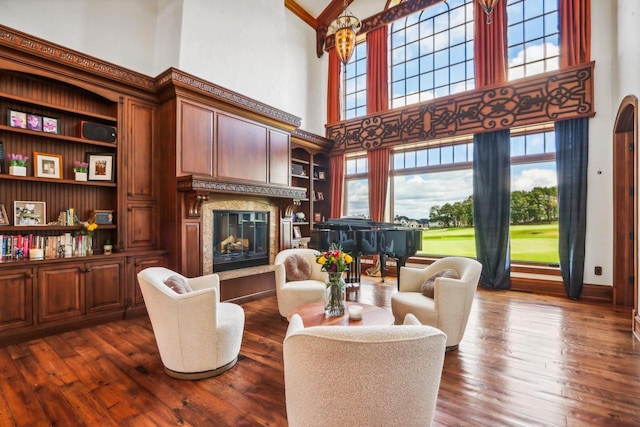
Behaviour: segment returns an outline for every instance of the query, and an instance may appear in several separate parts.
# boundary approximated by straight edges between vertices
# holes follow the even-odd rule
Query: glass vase
[[[345,283],[342,276],[342,272],[328,272],[328,280],[326,284],[325,299],[325,315],[329,317],[335,317],[345,315],[345,308],[346,294]]]
[[[91,235],[87,235],[86,238],[85,242],[86,244],[85,251],[87,256],[93,255],[93,246],[92,248],[93,243],[93,239]]]

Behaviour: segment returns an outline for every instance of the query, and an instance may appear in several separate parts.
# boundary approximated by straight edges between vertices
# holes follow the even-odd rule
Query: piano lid
[[[315,229],[349,230],[369,230],[408,229],[396,223],[378,222],[372,221],[372,220],[359,217],[344,217],[342,218],[331,218],[323,222],[315,223]]]

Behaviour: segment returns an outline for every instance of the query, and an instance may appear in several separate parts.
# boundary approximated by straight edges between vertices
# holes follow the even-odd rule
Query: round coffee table
[[[298,307],[287,315],[287,319],[290,320],[291,316],[296,313],[300,315],[305,327],[314,326],[336,325],[355,326],[361,325],[366,326],[371,326],[392,325],[395,319],[390,310],[372,305],[346,301],[345,313],[343,316],[329,317],[325,316],[324,309],[324,303],[322,302],[308,304]],[[363,307],[362,314],[362,319],[358,320],[349,319],[348,310],[349,305],[358,305]]]

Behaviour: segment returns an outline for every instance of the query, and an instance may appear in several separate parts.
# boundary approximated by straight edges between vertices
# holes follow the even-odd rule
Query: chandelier
[[[344,8],[342,14],[334,21],[332,23],[328,30],[328,34],[335,34],[335,46],[339,57],[342,63],[346,65],[351,57],[353,53],[356,41],[356,35],[361,27],[361,22],[347,9],[346,0],[344,0]]]
[[[495,7],[498,2],[498,0],[478,0],[478,2],[486,14],[487,18],[486,23],[491,25],[492,21],[491,16],[493,11]]]

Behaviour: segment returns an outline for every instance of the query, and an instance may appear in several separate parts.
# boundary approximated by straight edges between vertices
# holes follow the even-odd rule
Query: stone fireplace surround
[[[203,244],[202,252],[203,256],[203,274],[209,274],[213,273],[213,219],[212,210],[219,210],[258,211],[268,211],[270,219],[269,224],[269,266],[251,267],[241,270],[249,270],[252,272],[270,270],[278,250],[279,232],[278,228],[279,220],[279,207],[268,198],[256,196],[247,196],[235,194],[214,193],[210,195],[210,200],[203,203],[201,208],[203,232],[202,240]],[[247,274],[247,272],[241,272],[234,270],[220,272],[221,277],[230,277]]]

